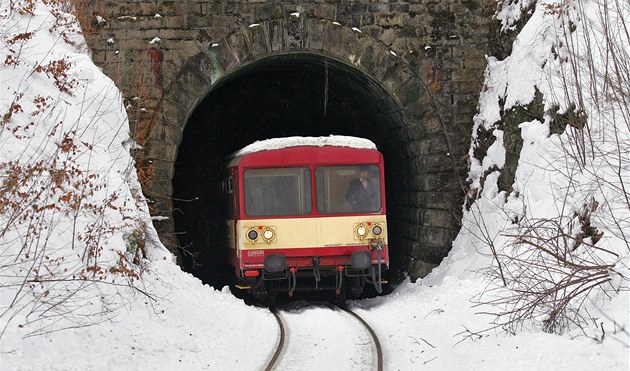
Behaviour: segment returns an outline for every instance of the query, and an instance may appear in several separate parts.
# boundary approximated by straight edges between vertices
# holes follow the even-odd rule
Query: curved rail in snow
[[[271,359],[265,368],[265,371],[271,371],[278,361],[284,349],[285,335],[285,331],[283,322],[277,309],[273,308],[275,309],[270,310],[275,317],[278,323],[279,327],[279,338],[277,346],[275,351]]]
[[[268,371],[274,370],[281,363],[282,357],[286,350],[288,344],[286,341],[288,334],[287,330],[288,322],[283,321],[281,314],[277,309],[273,309],[270,311],[274,314],[279,326],[279,339],[273,355],[264,369]],[[337,308],[344,311],[359,321],[362,327],[365,328],[371,337],[374,344],[376,353],[375,356],[375,369],[379,371],[383,371],[383,356],[380,342],[376,334],[365,320],[348,308],[328,304],[324,305],[335,312]],[[316,355],[321,357],[321,354]]]
[[[349,309],[345,307],[338,307],[348,313],[354,317],[361,322],[361,323],[367,330],[370,334],[372,338],[375,345],[376,350],[377,362],[377,371],[383,371],[383,360],[382,351],[381,347],[380,342],[376,334],[366,321],[357,314]]]

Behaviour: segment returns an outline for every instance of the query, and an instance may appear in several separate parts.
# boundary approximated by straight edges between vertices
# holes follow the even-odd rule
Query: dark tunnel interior
[[[362,137],[372,140],[385,157],[388,205],[395,205],[389,194],[398,185],[388,180],[399,178],[401,160],[396,141],[389,129],[402,126],[400,110],[392,98],[370,78],[355,68],[334,60],[311,54],[291,54],[263,59],[223,78],[197,107],[186,124],[176,161],[173,182],[174,222],[181,251],[183,268],[218,290],[227,284],[231,268],[226,265],[225,241],[220,231],[225,219],[224,205],[218,193],[227,155],[255,141],[276,137],[346,135]],[[393,221],[388,220],[390,245],[396,245]],[[400,268],[395,266],[397,252],[392,248],[390,272],[399,272]]]

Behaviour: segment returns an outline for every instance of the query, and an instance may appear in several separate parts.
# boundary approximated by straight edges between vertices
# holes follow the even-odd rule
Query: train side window
[[[221,183],[221,193],[223,194],[224,204],[227,216],[230,218],[234,216],[234,193],[232,187],[232,177],[230,176],[224,179]]]
[[[362,212],[377,212],[381,210],[380,172],[378,166],[374,165],[352,165],[348,166],[326,166],[318,167],[315,171],[316,199],[316,205],[318,213],[327,214]],[[362,183],[360,178],[362,174],[361,170],[367,171],[367,176],[366,181]]]
[[[308,168],[279,168],[257,169],[247,169],[244,174],[245,211],[248,216],[298,215],[310,214],[312,210],[310,172]]]

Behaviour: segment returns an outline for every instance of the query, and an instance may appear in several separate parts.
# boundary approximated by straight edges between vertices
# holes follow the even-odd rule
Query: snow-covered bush
[[[144,248],[145,239],[159,247],[129,152],[131,143],[127,118],[118,89],[91,61],[76,18],[67,12],[72,6],[72,1],[44,0],[3,1],[0,10],[0,87],[0,286],[2,293],[0,304],[0,337],[11,323],[31,335],[95,323],[110,317],[133,293],[143,271],[143,261],[152,250]],[[132,293],[118,296],[120,291]]]
[[[630,64],[629,3],[621,0],[540,0],[514,43],[511,56],[502,61],[489,56],[485,90],[481,94],[480,112],[476,117],[471,152],[471,197],[463,228],[477,240],[476,247],[493,258],[493,266],[486,271],[494,280],[495,286],[480,296],[479,302],[494,305],[495,324],[509,331],[531,326],[555,333],[582,331],[589,336],[600,339],[607,333],[627,331],[623,326],[628,319],[611,318],[607,310],[616,301],[627,302],[629,284],[630,228]],[[532,101],[540,99],[540,119],[516,120],[506,114],[520,106],[532,112]],[[519,2],[510,2],[497,14],[506,27],[517,19]],[[518,157],[518,165],[508,187],[498,181],[509,157]],[[518,141],[507,140],[508,130],[518,130]]]

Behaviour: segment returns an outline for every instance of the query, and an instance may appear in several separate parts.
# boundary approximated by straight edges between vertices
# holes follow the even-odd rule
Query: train
[[[222,186],[227,212],[228,263],[234,268],[233,290],[245,292],[250,297],[273,306],[279,294],[284,293],[290,298],[297,292],[327,291],[333,293],[336,301],[342,303],[348,298],[361,297],[367,284],[380,294],[387,282],[384,278],[389,266],[389,250],[387,232],[384,164],[383,157],[373,142],[367,139],[346,136],[276,138],[258,141],[236,152],[229,157]]]

